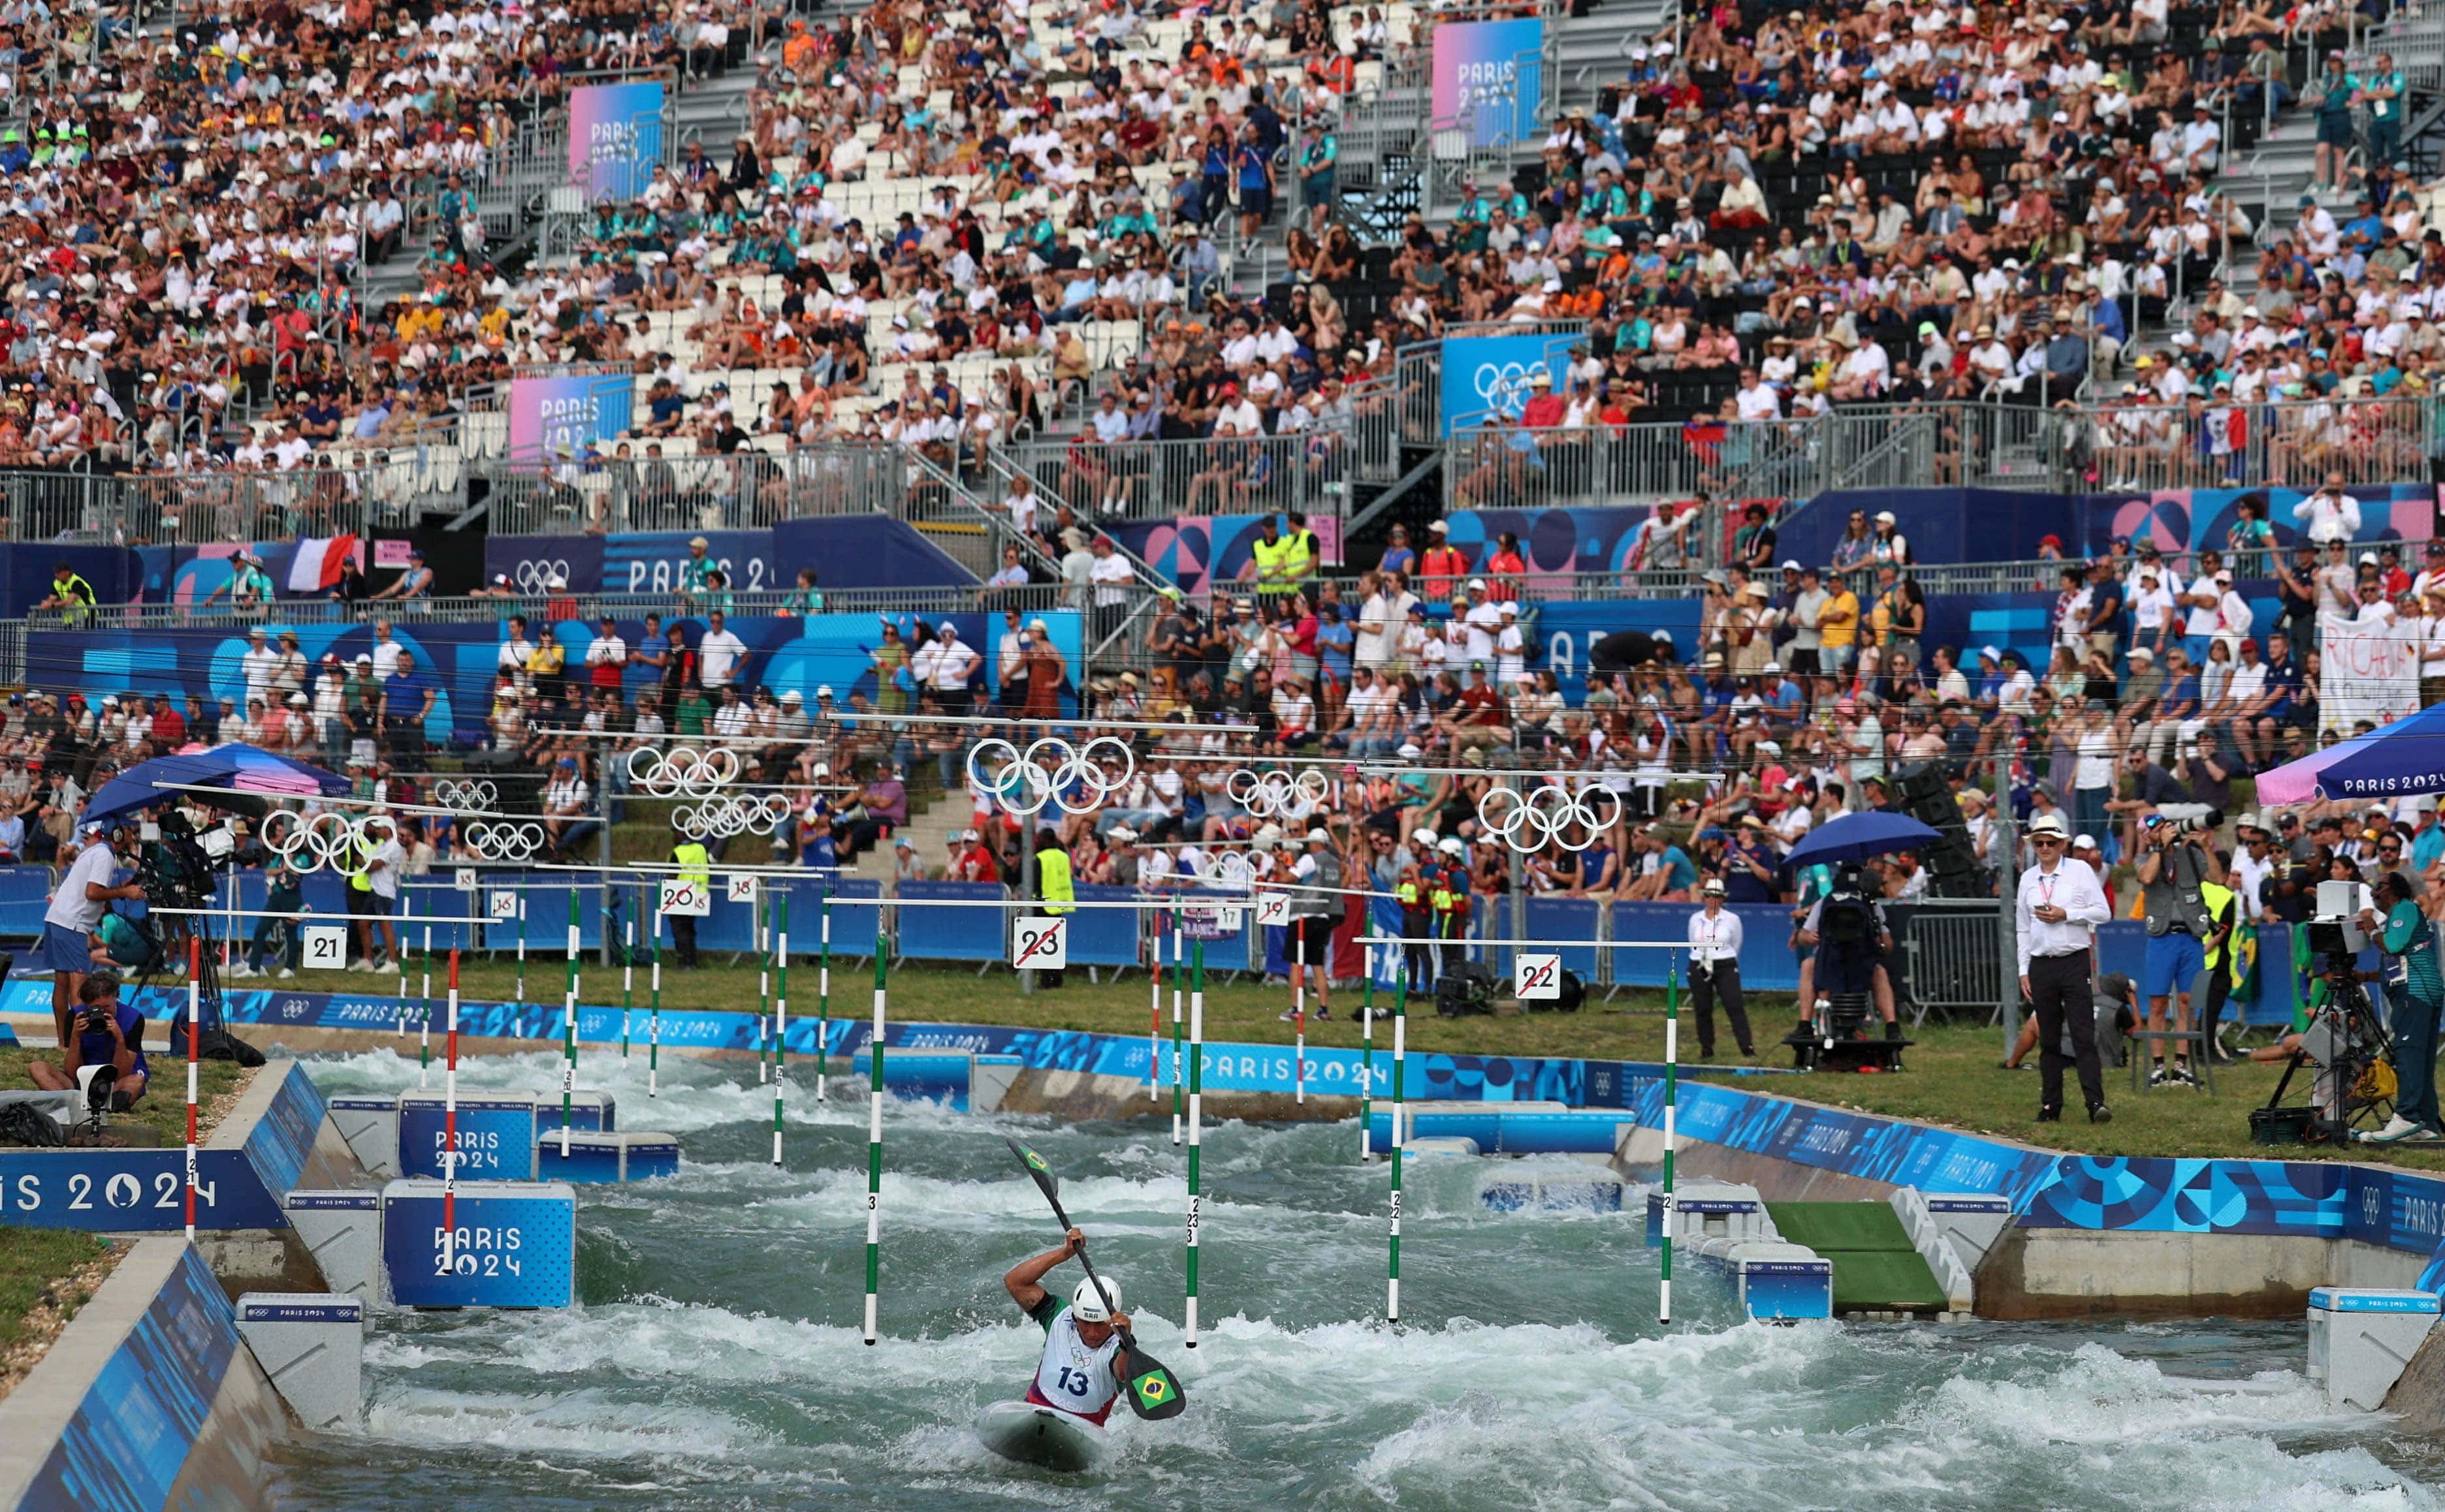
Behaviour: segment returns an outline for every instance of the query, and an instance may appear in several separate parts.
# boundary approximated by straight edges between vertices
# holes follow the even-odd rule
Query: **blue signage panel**
[[[532,1180],[532,1149],[537,1131],[535,1098],[495,1095],[457,1098],[456,1117],[460,1180]],[[400,1102],[399,1158],[402,1176],[440,1178],[444,1173],[441,1157],[448,1147],[447,1112],[441,1094],[429,1092],[403,1093]]]
[[[390,1183],[383,1190],[383,1250],[392,1296],[401,1306],[416,1308],[495,1307],[525,1308],[567,1307],[574,1301],[575,1191],[563,1183],[492,1183],[461,1185],[444,1229],[444,1195],[439,1182],[405,1180]]]
[[[172,1148],[157,1149],[0,1150],[0,1225],[119,1232],[181,1230],[184,1226],[184,1150]],[[196,1220],[197,1229],[282,1228],[289,1226],[275,1196],[268,1191],[254,1165],[238,1149],[203,1149],[198,1152]]]

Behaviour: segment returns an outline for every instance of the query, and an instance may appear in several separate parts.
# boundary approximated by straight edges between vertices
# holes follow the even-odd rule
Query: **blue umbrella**
[[[213,787],[268,795],[302,797],[343,794],[349,791],[349,781],[317,767],[248,745],[231,744],[202,752],[161,757],[135,765],[107,783],[94,796],[84,816],[85,823],[98,823],[172,801],[185,787]]]
[[[1791,867],[1860,861],[1872,856],[1918,849],[1942,839],[1937,831],[1908,815],[1882,810],[1843,814],[1813,830],[1783,859]]]
[[[2425,708],[2367,734],[2348,738],[2259,775],[2254,781],[2260,803],[2272,807],[2305,803],[2319,799],[2391,798],[2445,792],[2445,703]]]

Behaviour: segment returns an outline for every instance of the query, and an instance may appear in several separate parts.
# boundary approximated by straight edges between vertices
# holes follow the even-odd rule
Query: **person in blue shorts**
[[[28,1073],[39,1089],[76,1092],[82,1068],[110,1066],[115,1073],[110,1102],[112,1111],[127,1111],[149,1085],[149,1066],[140,1045],[144,1021],[139,1010],[120,1000],[118,977],[106,971],[84,975],[79,988],[79,1010],[73,1021],[74,1034],[63,1036],[61,1066],[39,1060],[29,1063]]]
[[[132,844],[134,831],[121,820],[101,827],[70,863],[47,907],[38,956],[40,967],[54,973],[52,1002],[58,1043],[66,1046],[71,1033],[70,1024],[81,985],[92,963],[92,938],[112,900],[142,900],[143,889],[134,883],[115,885],[122,852]]]

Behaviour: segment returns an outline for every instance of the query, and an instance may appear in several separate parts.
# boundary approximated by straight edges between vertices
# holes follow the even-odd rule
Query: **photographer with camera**
[[[2209,840],[2222,814],[2212,811],[2176,817],[2161,812],[2145,820],[2144,850],[2135,869],[2141,887],[2148,938],[2144,989],[2148,999],[2147,1030],[2164,1030],[2169,999],[2174,1008],[2174,1031],[2185,1035],[2191,1029],[2191,991],[2206,965],[2206,946],[2216,925],[2202,887],[2206,882],[2228,887],[2225,867]],[[2150,1087],[2198,1087],[2186,1049],[2178,1042],[2172,1070],[2165,1068],[2165,1040],[2152,1038]]]
[[[2068,832],[2059,816],[2044,813],[2031,822],[2027,835],[2037,853],[2037,864],[2021,874],[2016,903],[2019,982],[2038,1019],[2042,1099],[2038,1122],[2061,1121],[2063,1066],[2070,1059],[2076,1066],[2091,1123],[2110,1122],[2112,1116],[2104,1099],[2093,1006],[2094,930],[2110,920],[2111,912],[2094,870],[2066,859]],[[2067,1056],[2061,1048],[2068,1026],[2072,1054]]]
[[[1688,926],[1690,983],[1702,1059],[1712,1060],[1715,1050],[1714,1006],[1719,996],[1743,1057],[1756,1057],[1744,1001],[1738,960],[1744,943],[1742,919],[1726,909],[1726,887],[1722,878],[1708,878],[1701,887],[1703,908],[1690,916]]]
[[[2389,871],[2375,884],[2376,901],[2385,913],[2363,909],[2359,924],[2387,958],[2380,974],[2365,974],[2363,980],[2381,975],[2393,1001],[2391,1017],[2398,1084],[2392,1119],[2380,1129],[2361,1131],[2358,1141],[2376,1144],[2431,1144],[2445,1140],[2445,1119],[2440,1119],[2436,1075],[2440,1014],[2445,1014],[2445,976],[2441,976],[2433,930],[2418,905],[2417,884],[2403,871]]]
[[[54,974],[52,1003],[58,1042],[65,1047],[71,1036],[71,1019],[84,980],[91,967],[91,939],[113,900],[142,900],[146,894],[140,884],[113,885],[122,855],[134,842],[134,830],[121,819],[105,823],[69,865],[46,910],[40,963]]]
[[[1883,1022],[1887,1040],[1901,1039],[1894,997],[1884,960],[1894,945],[1885,919],[1881,887],[1872,896],[1856,863],[1845,863],[1835,871],[1828,890],[1812,904],[1793,937],[1794,949],[1808,947],[1810,952],[1801,964],[1798,987],[1801,1034],[1809,1034],[1819,996],[1867,995]]]
[[[119,980],[107,971],[83,976],[78,988],[79,1008],[70,1032],[61,1036],[62,1066],[37,1060],[29,1063],[28,1073],[39,1089],[53,1092],[80,1092],[79,1073],[84,1068],[110,1066],[116,1073],[109,1106],[113,1111],[125,1112],[143,1092],[149,1081],[149,1067],[141,1048],[143,1017],[136,1009],[118,1000]]]

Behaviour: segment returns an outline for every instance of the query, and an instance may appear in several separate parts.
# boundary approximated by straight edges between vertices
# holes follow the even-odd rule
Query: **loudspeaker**
[[[1986,889],[1965,824],[1940,765],[1931,760],[1894,770],[1888,784],[1901,810],[1938,831],[1939,841],[1926,848],[1923,859],[1928,868],[1930,896],[1947,898],[1984,897]]]

